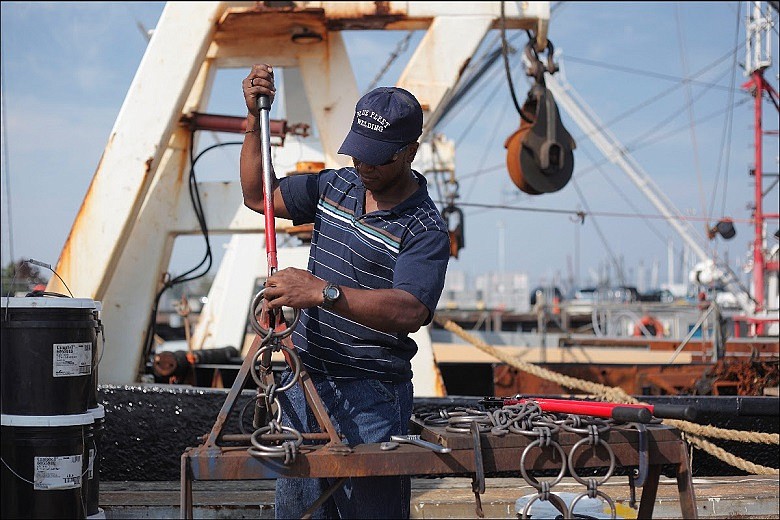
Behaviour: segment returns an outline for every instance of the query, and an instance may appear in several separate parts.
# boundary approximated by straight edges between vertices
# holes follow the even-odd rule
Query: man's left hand
[[[290,267],[276,272],[266,280],[264,296],[270,309],[277,309],[284,306],[298,309],[315,307],[323,303],[322,291],[326,284],[323,280],[312,275],[309,271]]]

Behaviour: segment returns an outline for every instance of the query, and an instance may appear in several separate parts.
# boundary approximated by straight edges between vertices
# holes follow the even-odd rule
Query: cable
[[[706,86],[717,89],[727,91],[740,91],[732,87],[727,87],[709,82],[699,81],[689,78],[632,68],[584,58],[575,57],[570,55],[566,55],[566,60],[616,71],[639,75],[676,82],[686,82],[692,84]]]
[[[164,280],[163,286],[156,295],[149,322],[144,342],[144,351],[139,369],[140,374],[144,373],[146,364],[151,354],[154,341],[157,315],[161,298],[165,291],[175,285],[197,279],[208,273],[212,264],[212,254],[207,225],[203,209],[195,173],[195,164],[204,154],[216,148],[231,145],[243,145],[242,141],[221,142],[206,148],[195,157],[193,156],[194,148],[194,131],[190,136],[190,159],[189,190],[191,202],[202,234],[206,243],[206,251],[199,264],[186,272],[174,278]],[[191,275],[200,268],[208,264],[204,271],[195,275]]]
[[[496,134],[504,119],[509,112],[506,107],[509,101],[506,97],[501,108],[501,119],[494,124],[492,133],[488,142],[493,142],[495,138]],[[491,150],[488,146],[485,146],[481,157],[478,164],[483,164]],[[465,198],[465,199],[469,199],[473,189],[477,186],[477,182],[473,182]],[[505,169],[505,163],[499,166]],[[465,177],[461,176],[461,181],[463,181]]]
[[[666,244],[666,238],[653,226],[651,224],[647,218],[640,214],[638,209],[636,206],[614,182],[600,167],[597,167],[598,172],[601,174],[605,181],[607,181],[616,193],[635,211],[637,215],[641,215],[642,219],[648,227],[659,239],[662,243]],[[594,160],[587,149],[583,149],[583,153],[587,154],[589,159]]]
[[[701,210],[704,215],[708,216],[705,198],[703,180],[700,163],[698,141],[696,133],[695,119],[690,82],[686,82],[684,91],[686,100],[686,106],[689,122],[689,126],[693,150],[694,167],[698,182]],[[680,9],[679,4],[675,4],[675,17],[680,55],[684,74],[688,77],[688,69],[684,46],[680,16]],[[709,221],[706,225],[709,226]]]
[[[721,210],[721,214],[725,214],[726,206],[726,198],[728,190],[728,168],[730,157],[730,152],[733,124],[733,110],[734,94],[733,89],[729,94],[727,105],[727,115],[721,138],[720,152],[716,172],[709,212],[712,214],[714,210],[714,206],[721,174],[721,169],[725,162],[725,168],[723,192]],[[741,4],[738,4],[736,20],[736,27],[734,39],[736,44],[739,37],[741,22],[740,18],[741,12]],[[736,55],[735,53],[732,63],[732,69],[730,85],[734,87],[737,63]],[[724,154],[726,155],[724,163]]]
[[[3,68],[0,72],[0,95],[2,110],[2,129],[4,164],[6,173],[5,178],[7,214],[8,224],[9,260],[13,263],[14,257],[13,228],[12,217],[10,169],[9,162],[8,139],[5,122],[5,116],[7,115],[6,100],[5,72],[4,71],[5,60],[0,60],[0,68]],[[4,55],[4,51],[0,51]]]
[[[502,46],[502,54],[506,76],[512,100],[517,112],[523,120],[529,123],[533,123],[533,121],[524,114],[517,99],[509,65],[508,54],[508,46],[505,31],[505,2],[502,0],[500,3],[500,30]]]
[[[592,219],[594,227],[615,267],[620,280],[620,285],[626,285],[625,278],[622,267],[615,256],[595,218]],[[572,177],[571,182],[581,202],[588,212],[590,211],[586,200],[579,188],[575,178]]]
[[[454,140],[455,146],[460,145],[465,138],[476,126],[476,122],[487,112],[486,108],[492,101],[499,91],[501,84],[497,82],[492,91],[485,97],[482,105],[475,113],[475,115],[470,124],[465,125],[465,129],[458,138]]]
[[[687,123],[686,125],[675,128],[666,133],[658,135],[651,139],[647,139],[642,136],[629,142],[625,147],[625,151],[633,152],[644,148],[657,142],[670,137],[688,128]],[[460,176],[461,181],[472,177],[476,177],[506,168],[505,162],[495,165],[483,168]],[[580,177],[611,161],[606,157],[596,163],[581,169],[577,172]],[[696,122],[699,124],[718,116],[730,109],[728,108],[719,110],[701,118]],[[735,108],[750,101],[748,97],[734,103],[733,108]]]
[[[685,79],[678,84],[632,107],[610,120],[595,128],[594,132],[600,131],[604,128],[616,123],[637,112],[641,109],[671,94],[678,89],[682,87],[693,78],[699,77],[721,63],[724,60],[736,54],[745,44],[741,43],[737,48],[718,58],[698,71],[689,78]],[[584,137],[589,137],[591,134],[582,134],[575,137],[575,142]],[[710,84],[703,92],[707,92],[714,84]],[[675,116],[678,115],[679,109],[674,112]]]
[[[402,40],[397,44],[395,49],[391,54],[383,67],[376,75],[368,86],[364,93],[373,90],[379,81],[384,75],[392,64],[398,57],[401,53],[405,52],[408,47],[409,41],[414,33],[415,32],[410,30]]]
[[[516,206],[503,204],[473,203],[462,202],[457,205],[464,207],[470,207],[491,210],[498,209],[505,210],[535,212],[568,215],[583,218],[589,216],[594,216],[621,218],[634,218],[664,220],[669,221],[674,220],[700,222],[705,221],[705,217],[685,216],[668,216],[660,214],[651,214],[597,211],[588,211],[552,208],[540,208]],[[749,224],[753,223],[754,219],[732,219],[732,222]],[[436,200],[435,203],[442,204],[447,201],[440,200]]]

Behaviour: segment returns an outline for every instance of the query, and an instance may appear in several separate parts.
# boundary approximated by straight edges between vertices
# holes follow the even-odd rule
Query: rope
[[[693,435],[709,437],[725,440],[741,442],[750,442],[764,444],[774,444],[776,445],[780,443],[780,435],[760,432],[751,432],[736,430],[729,430],[707,425],[702,425],[685,421],[670,419],[665,420],[668,424]]]
[[[563,375],[527,362],[519,360],[514,357],[503,352],[468,333],[455,323],[450,320],[434,315],[434,320],[445,329],[453,333],[494,357],[506,363],[535,376],[556,382],[562,386],[581,390],[593,395],[597,395],[612,401],[637,401],[620,388],[603,385]]]
[[[518,359],[488,344],[467,332],[453,321],[435,314],[433,320],[439,325],[497,359],[518,369],[544,379],[555,382],[564,387],[581,390],[589,394],[611,402],[641,404],[639,400],[628,394],[622,388],[603,385],[564,375]],[[735,456],[699,437],[704,436],[734,441],[770,444],[780,444],[780,435],[767,433],[730,430],[683,421],[667,419],[664,422],[687,434],[685,437],[698,448],[733,466],[753,474],[779,475],[780,470],[755,464]]]
[[[729,453],[713,444],[705,440],[695,436],[686,436],[686,440],[698,448],[703,450],[729,464],[752,474],[761,475],[780,475],[780,469],[777,469],[759,465],[746,460]]]

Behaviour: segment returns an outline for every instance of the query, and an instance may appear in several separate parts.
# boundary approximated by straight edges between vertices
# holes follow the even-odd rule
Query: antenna
[[[764,8],[764,2],[754,1],[747,2],[746,47],[746,54],[745,75],[750,76],[754,71],[766,69],[771,66],[771,53],[772,45],[771,40],[772,30],[771,32],[772,24],[771,16]]]

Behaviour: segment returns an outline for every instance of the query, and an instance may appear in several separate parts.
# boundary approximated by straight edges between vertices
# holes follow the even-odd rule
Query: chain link
[[[247,451],[251,456],[264,458],[283,458],[283,464],[288,465],[294,463],[303,440],[302,434],[294,428],[281,425],[282,417],[282,407],[277,395],[290,389],[300,379],[301,367],[301,360],[296,351],[280,343],[283,336],[275,335],[273,330],[268,330],[261,342],[261,346],[256,353],[250,366],[250,372],[258,387],[257,395],[255,401],[258,405],[262,399],[265,409],[274,413],[273,417],[268,421],[267,425],[256,429],[251,436],[251,446]],[[264,379],[272,367],[264,366],[261,360],[265,354],[283,351],[286,362],[292,371],[292,376],[286,384],[279,386],[275,380],[267,385]],[[278,436],[273,441],[267,438],[271,435]],[[281,440],[277,439],[279,435],[283,436]]]
[[[443,409],[418,416],[424,425],[445,427],[446,431],[456,433],[469,433],[471,424],[476,423],[480,433],[501,437],[511,434],[518,434],[536,438],[525,447],[520,459],[520,471],[524,480],[539,492],[526,503],[520,516],[527,519],[532,504],[536,501],[549,501],[562,513],[564,518],[573,518],[575,505],[584,497],[593,498],[600,497],[610,505],[612,519],[617,518],[614,500],[600,489],[612,475],[616,467],[616,457],[613,449],[603,438],[615,422],[600,418],[570,414],[555,414],[543,412],[539,404],[530,399],[520,404],[508,405],[489,411],[458,407],[450,411]],[[577,473],[575,466],[576,454],[589,446],[595,458],[598,447],[604,449],[609,459],[608,472],[602,477],[585,479]],[[540,481],[530,475],[526,460],[531,452],[537,448],[541,450],[552,450],[556,455],[548,460],[561,459],[561,467],[553,479]],[[560,497],[552,492],[553,488],[560,483],[567,471],[579,483],[586,487],[586,491],[576,496],[568,507]],[[570,449],[568,455],[556,439],[561,430],[583,436]]]

